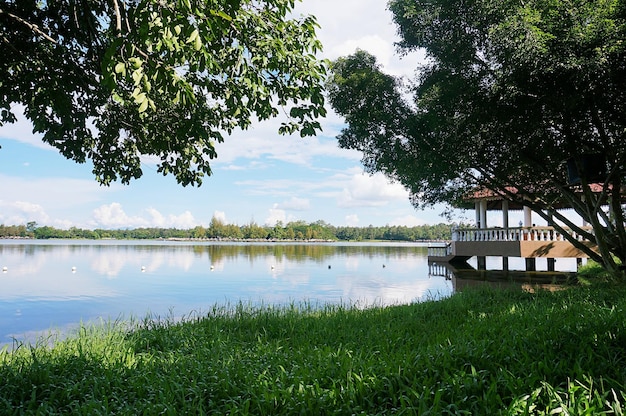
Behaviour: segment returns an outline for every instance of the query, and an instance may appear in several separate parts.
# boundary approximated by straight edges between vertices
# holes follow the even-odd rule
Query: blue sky
[[[262,224],[300,220],[308,222],[322,220],[338,226],[399,225],[410,226],[443,222],[442,207],[424,211],[415,210],[408,201],[408,194],[401,185],[390,183],[384,176],[363,174],[359,152],[339,149],[335,138],[344,123],[338,116],[331,112],[322,122],[324,131],[316,137],[303,139],[298,136],[279,136],[280,119],[253,125],[248,131],[236,132],[217,147],[218,157],[212,164],[214,173],[199,188],[181,187],[173,177],[158,174],[148,160],[143,165],[144,176],[128,185],[117,183],[104,188],[95,181],[89,164],[79,165],[64,158],[54,149],[42,143],[39,136],[33,135],[30,123],[22,118],[17,124],[0,126],[0,224],[24,224],[29,221],[61,228],[74,226],[84,228],[170,227],[185,228],[209,224],[213,215],[228,223],[245,224],[251,221]],[[394,54],[395,29],[384,0],[304,0],[296,9],[297,14],[315,14],[322,27],[317,33],[324,45],[324,58],[334,59],[360,48],[375,54],[387,72],[411,77],[423,56],[416,54],[399,59]],[[474,213],[459,213],[459,218],[472,217]]]

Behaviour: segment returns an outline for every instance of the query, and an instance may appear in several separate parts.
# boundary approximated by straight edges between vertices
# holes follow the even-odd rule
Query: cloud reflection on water
[[[7,273],[0,274],[0,311],[5,317],[0,320],[0,338],[9,333],[24,333],[56,326],[65,327],[79,321],[130,315],[143,316],[148,312],[167,316],[174,307],[177,314],[185,315],[193,310],[206,310],[217,304],[235,304],[240,301],[256,304],[281,304],[308,301],[318,304],[331,303],[350,303],[368,306],[406,303],[418,300],[432,292],[446,297],[453,290],[445,279],[429,279],[425,248],[409,244],[230,244],[174,242],[57,241],[47,242],[36,241],[0,241],[0,267],[7,266]]]

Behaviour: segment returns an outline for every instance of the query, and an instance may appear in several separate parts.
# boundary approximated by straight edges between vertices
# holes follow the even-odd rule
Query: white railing
[[[511,228],[461,229],[453,230],[452,237],[452,241],[568,241],[563,235],[552,227],[520,227],[518,228]],[[566,229],[573,238],[578,241],[586,241],[586,239],[582,234],[570,229]],[[586,232],[592,229],[585,227]]]
[[[428,249],[428,256],[431,257],[446,257],[453,254],[452,251],[452,245],[449,243],[444,243],[444,245],[434,245],[434,246],[429,244]]]

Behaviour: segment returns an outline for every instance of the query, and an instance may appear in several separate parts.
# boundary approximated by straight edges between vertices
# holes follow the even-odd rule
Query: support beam
[[[526,267],[526,271],[536,271],[536,259],[534,258],[525,258]]]
[[[480,228],[488,228],[487,221],[487,201],[485,200],[481,200],[480,203]]]
[[[481,203],[480,201],[476,201],[475,204],[475,220],[476,226],[477,228],[481,228]]]
[[[486,257],[484,256],[477,256],[477,266],[478,270],[486,270]]]
[[[503,228],[508,229],[509,227],[509,205],[508,200],[503,200],[502,203],[503,226]]]

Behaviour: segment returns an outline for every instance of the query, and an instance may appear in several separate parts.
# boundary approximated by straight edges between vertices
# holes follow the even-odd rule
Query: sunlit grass
[[[622,413],[626,399],[626,289],[614,287],[579,287],[564,291],[531,293],[482,289],[461,293],[444,300],[410,305],[362,309],[345,306],[295,304],[285,307],[217,306],[202,316],[190,316],[181,322],[166,318],[82,328],[75,336],[60,342],[54,348],[22,346],[15,351],[0,353],[0,414],[307,414],[311,415],[394,414],[546,414],[560,412],[572,414]]]

